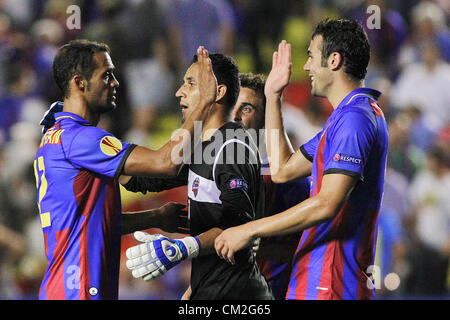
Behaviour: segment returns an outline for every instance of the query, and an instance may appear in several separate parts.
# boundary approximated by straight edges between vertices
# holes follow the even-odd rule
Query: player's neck
[[[65,99],[64,100],[64,104],[63,111],[73,113],[77,115],[86,120],[88,120],[91,125],[96,126],[100,119],[99,115],[92,113],[87,104],[85,100],[80,97],[74,95],[70,97]]]
[[[209,140],[214,133],[227,122],[228,117],[225,113],[225,106],[218,104],[214,104],[211,109],[210,113],[203,125],[202,132],[202,141]]]
[[[357,82],[349,80],[345,77],[337,80],[333,84],[329,89],[327,96],[328,99],[332,105],[335,110],[346,96],[356,89],[364,86],[365,84],[364,80]]]

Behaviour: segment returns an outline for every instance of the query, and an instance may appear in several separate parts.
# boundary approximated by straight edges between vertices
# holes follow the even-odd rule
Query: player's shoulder
[[[373,104],[377,104],[377,101],[366,96],[362,95],[363,96],[358,96],[356,97],[343,108],[343,113],[347,113],[356,112],[362,114],[366,114],[366,116],[369,112],[370,114],[373,109]]]
[[[253,136],[239,124],[230,122],[220,128],[217,133],[220,138],[216,137],[216,159],[224,159],[225,163],[228,164],[244,165],[261,163],[258,149]]]
[[[83,141],[87,143],[97,140],[105,136],[113,136],[112,134],[101,128],[89,125],[85,125],[75,122],[70,123],[62,123],[61,128],[63,131],[62,137],[69,141],[73,140],[78,141]]]
[[[224,138],[223,140],[224,146],[233,147],[233,145],[244,145],[250,149],[256,152],[257,148],[256,142],[258,138],[257,135],[258,133],[254,130],[247,130],[243,128],[241,124],[232,122],[229,122],[223,126],[219,129]]]
[[[376,128],[376,119],[373,108],[367,100],[356,102],[350,105],[345,106],[339,116],[335,118],[335,123],[334,127],[339,129],[341,131],[345,131],[345,132],[358,130],[372,128]]]
[[[88,150],[101,150],[107,154],[110,154],[104,150],[112,150],[112,154],[117,154],[117,151],[123,149],[123,143],[111,133],[99,127],[77,123],[72,123],[67,126],[61,136],[61,141],[64,149],[68,155],[72,155],[75,152],[88,152]]]

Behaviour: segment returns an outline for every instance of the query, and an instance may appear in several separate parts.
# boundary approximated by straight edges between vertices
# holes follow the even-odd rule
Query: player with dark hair
[[[374,287],[367,284],[372,280],[371,269],[374,259],[377,230],[377,219],[382,199],[388,142],[387,126],[383,114],[376,101],[381,93],[369,88],[364,88],[364,79],[370,55],[370,47],[366,36],[359,22],[343,19],[321,21],[314,32],[308,50],[308,59],[304,67],[312,81],[312,92],[315,96],[326,97],[335,108],[322,131],[296,151],[292,150],[289,141],[284,134],[278,134],[278,141],[267,138],[267,148],[274,182],[280,183],[312,174],[311,194],[310,198],[281,213],[226,230],[216,238],[215,245],[217,255],[233,263],[234,255],[256,238],[286,234],[303,231],[294,259],[294,265],[286,299],[371,299],[374,295]],[[266,82],[265,93],[267,99],[266,116],[266,129],[270,135],[272,130],[283,130],[280,99],[284,88],[288,85],[292,69],[290,45],[283,40],[274,54],[272,69]]]
[[[284,299],[287,291],[292,265],[293,256],[298,244],[301,233],[295,233],[287,235],[265,238],[261,239],[257,252],[257,261],[261,271],[267,280],[272,290],[275,299],[279,300]],[[265,83],[265,79],[263,75],[248,73],[240,74],[241,88],[238,100],[233,110],[232,115],[233,120],[242,124],[245,129],[250,131],[253,130],[257,131],[264,130],[266,102],[264,91]],[[262,157],[265,191],[265,216],[269,216],[283,211],[301,202],[309,197],[310,178],[308,177],[281,184],[276,184],[272,182],[270,175],[270,170],[268,160],[266,156],[264,141],[260,141],[259,146]],[[263,136],[258,133],[257,137]]]
[[[115,68],[110,56],[109,48],[105,44],[84,40],[75,40],[61,47],[55,57],[53,67],[55,80],[62,91],[64,99],[62,112],[53,113],[58,104],[54,105],[45,118],[46,129],[34,161],[39,213],[43,232],[48,266],[42,282],[39,295],[39,299],[117,299],[120,255],[121,234],[149,227],[156,223],[163,227],[168,222],[161,221],[161,215],[151,211],[122,216],[119,183],[120,175],[176,176],[180,166],[172,156],[173,150],[184,150],[196,141],[191,138],[194,128],[194,121],[205,119],[217,95],[217,85],[207,51],[201,47],[198,51],[199,59],[191,71],[196,77],[197,99],[191,102],[189,115],[180,131],[157,151],[123,142],[104,130],[97,127],[101,115],[116,108],[116,90],[119,84],[114,75]]]
[[[261,130],[264,126],[265,118],[265,111],[266,99],[264,93],[265,79],[263,75],[248,73],[240,74],[240,82],[241,86],[239,98],[232,112],[232,117],[234,121],[240,122],[245,129]]]
[[[218,83],[218,95],[209,115],[202,128],[202,142],[187,162],[178,178],[170,181],[159,181],[162,186],[174,187],[188,184],[188,207],[191,239],[194,238],[191,249],[187,248],[182,239],[170,239],[161,235],[150,235],[143,232],[135,232],[135,238],[142,243],[128,249],[126,253],[128,258],[127,265],[134,277],[149,280],[159,277],[184,259],[192,259],[192,264],[190,286],[182,299],[202,300],[245,299],[274,299],[269,286],[258,268],[252,248],[247,248],[238,253],[233,265],[219,258],[214,251],[214,239],[224,229],[263,217],[264,211],[264,186],[261,174],[261,164],[258,149],[251,136],[237,123],[227,121],[232,108],[235,104],[239,94],[239,71],[233,60],[221,54],[211,54],[212,67]],[[191,105],[197,94],[190,85],[197,81],[190,67],[186,72],[183,85],[178,89],[176,96],[180,98],[180,103],[185,118],[191,111]],[[126,187],[133,191],[155,190],[155,179],[132,178]]]

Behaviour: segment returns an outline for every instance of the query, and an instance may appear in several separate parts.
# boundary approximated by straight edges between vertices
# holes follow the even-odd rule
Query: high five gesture
[[[272,69],[266,81],[265,90],[266,96],[274,95],[280,97],[283,91],[289,83],[292,71],[291,52],[291,45],[284,40],[279,43],[278,50],[273,53]]]

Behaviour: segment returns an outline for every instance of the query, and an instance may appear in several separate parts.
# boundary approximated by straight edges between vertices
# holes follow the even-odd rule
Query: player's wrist
[[[279,102],[281,99],[282,95],[282,91],[280,92],[267,92],[265,93],[266,99],[266,104],[275,102]]]
[[[167,219],[168,208],[165,206],[161,206],[161,207],[155,210],[154,215],[159,227],[162,223],[163,223],[165,218]]]
[[[253,241],[260,237],[258,230],[253,222],[249,222],[243,225],[242,225],[245,233],[251,241]]]
[[[176,240],[177,243],[181,249],[183,255],[183,259],[191,259],[195,258],[199,255],[201,247],[200,240],[196,237],[189,236],[184,238]]]

